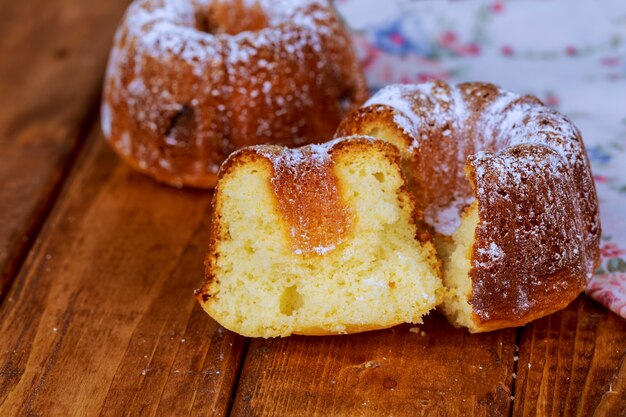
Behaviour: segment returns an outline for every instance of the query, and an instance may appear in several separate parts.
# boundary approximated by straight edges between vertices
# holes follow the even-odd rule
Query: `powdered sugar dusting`
[[[304,164],[323,165],[329,160],[330,156],[328,152],[330,148],[327,146],[322,145],[310,146],[312,145],[306,147],[293,149],[287,151],[279,154],[278,158],[274,158],[273,161],[275,169],[294,168],[298,167]]]
[[[339,139],[319,145],[310,145],[295,149],[267,145],[247,148],[235,154],[232,158],[241,153],[253,152],[266,158],[271,162],[273,168],[270,180],[283,218],[289,226],[288,232],[292,245],[293,254],[301,255],[312,254],[323,255],[335,250],[345,239],[353,223],[351,209],[344,204],[340,195],[337,179],[333,172],[332,150],[341,142],[341,146],[350,146],[353,142],[349,139]],[[360,140],[373,140],[370,138],[363,138]]]
[[[477,254],[482,255],[488,259],[488,262],[479,262],[477,259],[475,262],[476,265],[480,267],[488,267],[491,263],[496,262],[501,259],[504,255],[503,250],[496,243],[492,241],[489,245],[485,247],[481,247],[477,249]]]
[[[195,22],[195,8],[192,2],[187,1],[161,0],[156,2],[138,1],[131,4],[127,13],[126,22],[129,36],[135,37],[138,41],[138,45],[144,52],[154,56],[179,55],[189,62],[195,60],[205,60],[207,56],[206,48],[201,48],[201,40],[209,35],[193,29]]]
[[[104,98],[110,118],[103,118],[103,129],[110,133],[112,145],[117,148],[122,131],[130,131],[133,139],[144,146],[132,146],[132,158],[141,161],[146,170],[169,182],[198,184],[200,177],[204,184],[215,178],[215,168],[233,151],[243,146],[264,143],[297,145],[318,141],[331,134],[342,115],[366,94],[363,74],[356,68],[356,60],[335,10],[324,0],[245,0],[231,5],[211,0],[135,0],[128,9],[123,23],[117,31],[107,70]],[[321,107],[327,114],[323,121],[316,115]],[[194,157],[206,162],[197,164]]]
[[[249,62],[259,49],[265,46],[277,45],[277,41],[286,39],[289,35],[303,30],[307,32],[306,42],[316,38],[318,42],[302,44],[288,43],[284,46],[292,53],[298,53],[306,46],[312,46],[316,51],[321,51],[320,40],[317,35],[320,29],[318,22],[327,19],[327,11],[322,0],[284,0],[272,1],[268,0],[244,1],[244,8],[260,7],[267,15],[269,26],[256,32],[246,31],[233,35],[228,35],[207,33],[196,29],[196,16],[200,13],[206,13],[201,8],[208,11],[214,1],[204,0],[199,2],[175,0],[145,0],[133,2],[127,14],[125,25],[128,29],[128,34],[138,40],[137,45],[144,54],[163,60],[173,57],[182,59],[192,66],[197,75],[202,75],[207,61],[222,54],[223,43],[227,44],[226,59],[232,62]],[[254,48],[242,48],[246,43]],[[313,5],[321,6],[316,10]],[[295,36],[291,41],[297,41]]]
[[[274,170],[279,171],[285,169],[296,171],[303,164],[320,166],[327,163],[330,157],[329,151],[338,140],[335,140],[321,144],[308,145],[300,148],[286,149],[281,147],[267,146],[261,145],[248,148],[254,150],[270,160],[274,166]]]
[[[101,108],[101,125],[104,136],[107,140],[111,137],[112,127],[112,117],[111,110],[110,106],[106,103],[104,103]]]
[[[524,316],[532,307],[534,297],[561,291],[563,278],[558,275],[559,271],[569,271],[568,285],[583,290],[586,264],[583,254],[584,243],[589,236],[585,229],[584,205],[577,199],[575,177],[570,174],[572,168],[564,157],[551,146],[537,145],[533,140],[528,143],[513,145],[499,152],[482,152],[472,157],[471,163],[474,167],[477,195],[481,205],[483,221],[477,226],[474,264],[481,269],[481,279],[475,282],[472,303],[479,314],[486,318],[486,313],[491,307],[482,298],[498,299],[502,305],[510,305],[517,316]],[[499,292],[495,295],[490,287],[501,280],[502,271],[506,271],[516,285],[511,289],[504,283],[499,284]],[[507,244],[507,253],[499,250]]]
[[[418,90],[418,86],[414,85],[407,85],[397,84],[387,86],[383,88],[367,101],[363,106],[378,105],[385,105],[393,108],[397,111],[394,121],[401,127],[403,131],[413,136],[422,122],[413,109],[413,103],[410,99],[414,93]]]
[[[580,133],[568,118],[545,106],[537,98],[517,95],[488,84],[470,83],[450,86],[440,81],[414,86],[393,86],[385,89],[367,103],[391,106],[404,117],[394,119],[396,126],[413,137],[414,143],[407,149],[415,152],[416,163],[415,172],[419,197],[423,198],[425,220],[441,234],[451,235],[460,223],[460,213],[474,196],[478,201],[479,219],[473,249],[473,288],[470,303],[477,314],[484,320],[523,318],[531,311],[536,299],[557,299],[565,287],[574,296],[585,288],[585,279],[593,270],[598,251],[599,227],[597,200]],[[470,188],[463,171],[466,165],[475,190]],[[437,200],[443,192],[448,200]],[[456,177],[460,180],[455,182],[447,179]]]
[[[413,148],[418,148],[423,141],[429,139],[424,133],[430,125],[440,129],[441,145],[445,142],[453,143],[456,156],[457,172],[462,176],[467,157],[474,152],[479,160],[483,152],[498,152],[520,144],[537,144],[552,149],[571,163],[579,162],[582,148],[577,129],[563,116],[547,108],[534,99],[523,100],[519,95],[500,89],[485,109],[477,117],[472,115],[470,108],[476,100],[482,100],[483,91],[474,84],[463,86],[451,86],[438,82],[430,82],[418,85],[393,85],[385,87],[367,102],[365,106],[378,104],[392,107],[397,112],[394,120],[399,127],[414,138]],[[472,196],[456,194],[447,206],[425,211],[426,219],[440,234],[451,235],[460,223],[460,213],[471,200]],[[521,182],[521,173],[514,170],[501,174]],[[452,169],[439,159],[439,169],[447,172]]]
[[[324,255],[336,249],[336,245],[328,245],[326,246],[315,246],[312,248],[313,252],[314,252],[319,255]]]
[[[438,233],[449,236],[453,235],[461,223],[460,214],[464,208],[470,205],[474,200],[473,196],[469,197],[466,197],[458,195],[446,208],[440,209],[433,209],[427,208],[425,214],[425,218],[435,229]]]
[[[452,102],[451,102],[454,115],[455,126],[460,130],[465,124],[470,115],[468,109],[459,89],[454,85],[451,90],[451,94]]]

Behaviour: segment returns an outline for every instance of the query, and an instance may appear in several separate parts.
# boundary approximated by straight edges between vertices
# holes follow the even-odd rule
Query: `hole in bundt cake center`
[[[199,31],[210,34],[216,33],[216,27],[215,22],[212,21],[209,14],[201,13],[196,13],[195,18],[195,28]]]
[[[244,1],[236,2],[215,1],[209,10],[197,10],[195,14],[195,28],[199,31],[206,33],[218,35],[222,34],[235,35],[242,32],[258,31],[268,27],[269,24],[267,15],[257,2],[247,6]]]
[[[185,145],[194,137],[197,126],[194,109],[187,105],[182,105],[179,111],[173,115],[167,128],[165,134],[166,142],[170,145],[176,145],[180,146]]]

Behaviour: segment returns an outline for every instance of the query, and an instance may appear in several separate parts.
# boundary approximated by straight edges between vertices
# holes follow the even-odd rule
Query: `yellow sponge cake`
[[[221,168],[215,194],[211,246],[206,262],[206,283],[196,294],[203,308],[223,326],[245,336],[260,337],[287,336],[291,334],[320,335],[359,332],[390,327],[402,323],[420,323],[423,316],[441,302],[444,292],[440,278],[441,270],[434,246],[427,234],[421,234],[416,225],[416,205],[401,170],[399,150],[387,142],[364,137],[339,138],[323,145],[311,145],[296,149],[274,146],[249,147],[234,153]]]

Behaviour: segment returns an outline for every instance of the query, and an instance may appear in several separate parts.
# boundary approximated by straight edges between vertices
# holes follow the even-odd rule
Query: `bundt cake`
[[[443,295],[439,263],[430,235],[421,233],[414,222],[415,203],[405,184],[398,149],[384,141],[354,137],[296,149],[267,145],[248,147],[232,154],[221,168],[215,194],[211,246],[206,262],[207,281],[197,296],[204,309],[224,327],[246,336],[274,337],[295,334],[317,335],[358,332],[389,327],[405,322],[420,323],[422,316],[439,304]]]
[[[384,88],[342,122],[335,136],[367,135],[386,140],[399,147],[406,175],[416,199],[419,216],[435,234],[439,256],[444,262],[443,281],[448,290],[441,309],[455,326],[466,326],[473,333],[520,325],[564,308],[582,291],[599,261],[600,225],[596,192],[582,138],[576,127],[564,116],[545,106],[534,96],[519,96],[487,83],[467,83],[451,86],[443,82],[432,82],[420,85],[395,85]]]
[[[131,4],[116,35],[107,70],[101,114],[102,128],[105,137],[121,157],[137,169],[174,186],[214,187],[220,164],[231,152],[246,145],[265,143],[295,145],[329,140],[346,111],[361,104],[368,96],[366,85],[345,29],[329,0],[136,0]]]

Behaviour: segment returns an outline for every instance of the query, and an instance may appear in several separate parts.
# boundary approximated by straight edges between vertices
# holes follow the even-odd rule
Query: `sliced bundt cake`
[[[566,117],[545,106],[534,96],[519,96],[487,83],[465,83],[454,86],[439,81],[418,85],[394,85],[384,88],[341,123],[336,135],[368,135],[387,140],[400,148],[405,171],[424,221],[434,233],[439,255],[444,262],[443,280],[447,290],[442,309],[453,325],[468,327],[471,333],[521,325],[564,308],[583,291],[599,260],[600,223],[597,197],[584,145],[579,131]]]
[[[318,335],[359,332],[390,327],[404,322],[417,323],[443,299],[443,289],[440,278],[440,265],[430,238],[419,231],[415,223],[416,204],[408,190],[400,165],[398,149],[386,142],[362,137],[353,137],[296,149],[265,145],[246,148],[233,154],[221,168],[215,195],[211,249],[206,261],[206,284],[196,293],[204,309],[224,327],[246,336],[274,337],[295,334]]]

